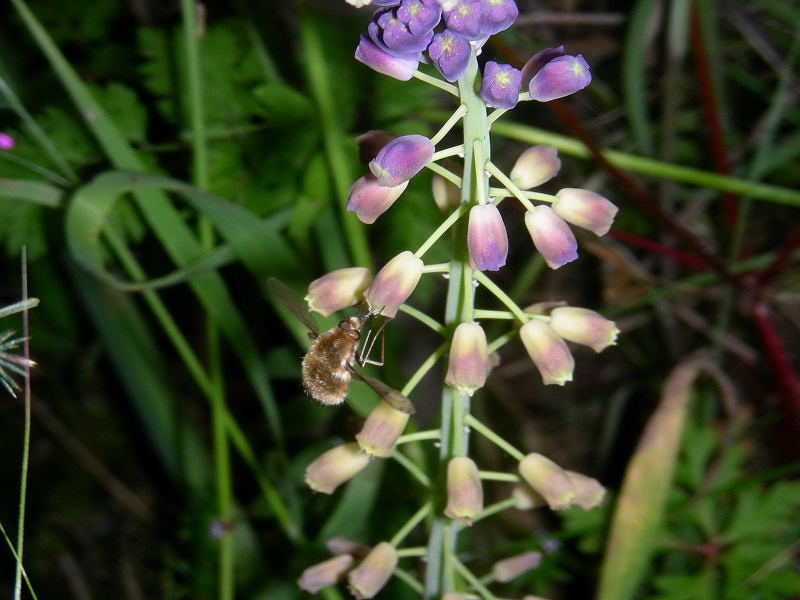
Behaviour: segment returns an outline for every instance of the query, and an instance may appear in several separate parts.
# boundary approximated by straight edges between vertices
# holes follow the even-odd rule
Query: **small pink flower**
[[[310,283],[308,293],[305,298],[309,305],[310,310],[315,311],[325,317],[335,312],[354,305],[362,300],[364,292],[370,284],[372,279],[368,269],[361,267],[351,267],[332,271]]]
[[[471,396],[475,390],[481,388],[485,383],[489,370],[489,359],[485,332],[478,323],[460,323],[454,333],[449,356],[447,373],[445,383],[455,388],[460,392]]]
[[[558,200],[553,203],[552,207],[555,212],[565,220],[573,224],[593,232],[599,236],[606,234],[609,230],[618,211],[617,207],[604,197],[588,190],[569,188],[565,188],[556,193]]]
[[[607,347],[615,344],[619,331],[614,322],[603,317],[595,311],[584,308],[563,306],[555,308],[550,314],[551,320],[550,325],[559,335],[570,341],[591,347],[594,351],[598,353]]]
[[[548,206],[541,205],[535,207],[533,211],[528,211],[525,216],[525,223],[534,244],[545,260],[550,268],[555,269],[578,258],[577,249],[577,241],[565,221],[560,217]]]
[[[508,252],[508,240],[506,230],[501,216],[496,206],[492,204],[474,205],[470,210],[467,239],[471,267],[483,271],[497,271],[505,264]]]
[[[371,224],[392,205],[408,186],[408,180],[394,187],[379,186],[376,179],[373,175],[369,174],[358,179],[350,188],[347,206],[347,210],[355,212],[359,220],[366,224]]]
[[[574,360],[565,341],[561,337],[550,325],[538,319],[531,319],[520,328],[520,337],[527,351],[540,373],[545,385],[551,384],[562,385],[572,380],[574,367]]]
[[[14,148],[16,144],[16,140],[11,136],[5,133],[0,132],[0,150],[8,151]]]
[[[556,147],[539,145],[530,147],[519,156],[509,175],[513,182],[522,190],[528,190],[538,186],[552,179],[559,171],[561,163],[558,157]]]
[[[405,302],[414,290],[422,274],[423,262],[410,251],[404,251],[392,259],[379,271],[370,287],[365,294],[365,298],[370,308],[379,311],[383,315],[390,318],[394,318],[400,305]]]

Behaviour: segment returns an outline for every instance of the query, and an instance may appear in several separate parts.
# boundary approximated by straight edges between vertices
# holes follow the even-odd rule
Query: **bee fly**
[[[282,282],[274,278],[270,278],[267,283],[275,296],[310,329],[311,345],[302,362],[302,379],[305,390],[314,399],[325,405],[337,405],[343,402],[347,394],[352,376],[361,377],[352,367],[356,362],[361,366],[368,364],[382,365],[382,361],[370,361],[368,357],[378,335],[382,332],[385,321],[369,343],[371,331],[365,338],[361,354],[357,350],[361,335],[361,329],[374,314],[369,311],[342,320],[334,327],[321,333],[317,333],[314,319],[303,300]]]

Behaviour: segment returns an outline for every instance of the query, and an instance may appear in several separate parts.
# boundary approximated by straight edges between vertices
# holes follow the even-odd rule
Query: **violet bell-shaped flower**
[[[385,187],[378,184],[375,176],[368,174],[356,180],[350,189],[346,209],[355,212],[358,219],[365,224],[373,224],[376,219],[390,208],[397,198],[401,195],[408,185],[408,180],[394,187]]]
[[[467,235],[468,249],[471,267],[483,271],[496,271],[505,265],[508,252],[508,242],[507,233],[501,216],[497,207],[493,204],[474,205],[470,210]]]
[[[532,99],[542,102],[548,101],[564,97],[585,88],[591,81],[591,75],[588,64],[582,55],[575,56],[563,55],[552,59],[543,66],[531,79],[528,88]]]
[[[599,236],[605,235],[609,231],[618,210],[616,206],[604,197],[588,190],[572,188],[565,188],[556,193],[557,200],[552,205],[553,210],[566,221],[594,233]]]
[[[471,50],[470,42],[464,37],[447,29],[434,35],[431,43],[428,47],[428,54],[435,67],[447,81],[454,82],[463,74],[467,67]]]
[[[577,241],[565,221],[560,217],[548,206],[541,205],[534,207],[534,211],[528,211],[525,216],[525,224],[533,241],[534,245],[541,254],[550,268],[555,269],[578,258]]]
[[[410,296],[420,279],[424,263],[410,251],[404,251],[393,258],[378,272],[372,284],[365,293],[365,299],[371,309],[389,318],[394,318],[400,305]]]
[[[332,271],[313,281],[309,284],[308,292],[305,298],[310,310],[315,311],[325,317],[333,313],[356,304],[362,300],[364,292],[373,280],[368,269],[361,267],[351,267]]]
[[[509,65],[490,61],[485,64],[480,91],[481,97],[488,106],[506,109],[513,108],[518,102],[520,89],[521,71]]]
[[[376,157],[369,164],[369,168],[376,178],[378,185],[386,187],[395,187],[407,181],[416,174],[430,161],[435,149],[429,138],[421,135],[412,134],[395,138],[381,148]]]
[[[402,58],[419,59],[422,51],[426,49],[433,36],[432,29],[417,35],[411,32],[407,24],[400,20],[397,15],[398,8],[386,8],[378,10],[373,16],[373,20],[368,25],[367,32],[371,40],[379,47],[389,53]]]
[[[481,30],[482,5],[480,0],[458,0],[449,10],[445,10],[444,19],[448,29],[464,37],[469,40],[477,40],[483,38],[484,35]]]
[[[418,66],[419,62],[418,58],[403,58],[392,55],[380,48],[366,36],[362,35],[356,50],[355,55],[356,60],[364,64],[377,72],[402,81],[410,80]]]
[[[482,5],[480,30],[483,35],[493,35],[508,28],[516,19],[518,15],[518,9],[514,0],[481,0]]]
[[[412,35],[420,36],[429,32],[438,24],[441,18],[441,8],[436,0],[402,0],[396,11],[396,15],[399,20],[405,24]]]

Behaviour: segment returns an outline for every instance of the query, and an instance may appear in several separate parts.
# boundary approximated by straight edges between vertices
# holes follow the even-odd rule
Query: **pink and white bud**
[[[315,594],[327,586],[337,583],[350,569],[354,561],[353,557],[347,554],[341,554],[305,569],[297,581],[297,585],[303,590],[311,594]]]
[[[470,265],[474,269],[485,271],[497,271],[505,264],[508,252],[508,240],[506,230],[501,216],[496,206],[492,204],[474,205],[470,210],[467,237]]]
[[[471,525],[473,518],[483,510],[483,490],[477,466],[469,457],[454,457],[448,462],[447,473],[447,495],[448,501],[444,512],[447,517],[457,520],[467,525]]]
[[[575,491],[575,496],[571,503],[580,507],[585,510],[590,510],[601,504],[605,496],[606,490],[597,480],[577,472],[565,471],[572,484]]]
[[[557,200],[552,205],[553,210],[566,221],[601,236],[608,232],[618,211],[618,207],[602,196],[594,192],[587,190],[572,188],[565,188],[556,193]]]
[[[423,262],[410,251],[404,251],[393,258],[379,271],[371,285],[365,293],[365,298],[370,308],[389,318],[394,318],[400,306],[413,292],[422,274]]]
[[[16,144],[16,140],[11,136],[5,133],[0,132],[0,150],[4,151],[8,151],[13,149]]]
[[[552,179],[559,171],[561,164],[556,148],[550,146],[538,145],[527,148],[518,158],[510,173],[511,180],[522,190],[528,190],[538,186]]]
[[[501,582],[506,583],[527,572],[536,568],[540,565],[542,557],[541,553],[533,551],[529,551],[498,561],[493,565],[492,570],[496,580]]]
[[[566,471],[549,459],[538,453],[530,453],[519,462],[518,469],[521,476],[533,489],[543,497],[552,510],[565,509],[571,505],[576,495],[573,484]]]
[[[370,549],[370,547],[342,536],[336,536],[325,541],[326,548],[334,555],[348,554],[354,557],[361,557],[366,556]]]
[[[578,258],[577,242],[567,223],[548,206],[541,205],[535,207],[533,211],[528,211],[525,216],[525,223],[534,245],[541,254],[550,268],[555,269]]]
[[[359,600],[372,599],[385,585],[397,566],[398,558],[396,550],[389,542],[381,542],[372,549],[358,567],[349,572],[348,579],[350,592]]]
[[[373,175],[369,174],[357,179],[350,189],[346,209],[355,212],[358,219],[366,224],[372,224],[381,215],[388,210],[407,187],[408,181],[403,182],[394,187],[385,187],[378,185],[377,180]]]
[[[459,324],[454,333],[449,356],[448,367],[445,383],[453,387],[462,394],[472,395],[476,389],[484,386],[489,370],[489,359],[485,332],[477,322]]]
[[[514,486],[511,496],[515,502],[514,507],[519,510],[529,510],[543,506],[546,504],[545,499],[532,488],[528,484],[523,482]]]
[[[338,486],[350,479],[367,466],[370,457],[361,452],[357,443],[353,442],[334,447],[321,455],[309,464],[305,472],[305,482],[313,491],[328,494],[332,494]]]
[[[363,300],[364,294],[372,279],[368,269],[361,267],[353,267],[335,270],[311,282],[305,299],[309,305],[309,309],[326,317],[335,312],[354,305]]]
[[[619,331],[614,322],[603,317],[595,311],[584,308],[564,306],[555,308],[550,314],[551,320],[549,325],[562,337],[573,342],[590,347],[598,353],[609,346],[615,345]]]
[[[556,331],[548,324],[538,319],[534,319],[524,324],[520,329],[520,337],[527,351],[540,373],[544,384],[564,385],[567,381],[572,381],[574,366],[574,360],[566,343]]]
[[[369,414],[361,430],[355,437],[359,446],[363,452],[370,456],[383,457],[389,456],[397,440],[402,434],[410,417],[409,413],[395,409],[386,402],[379,401]]]

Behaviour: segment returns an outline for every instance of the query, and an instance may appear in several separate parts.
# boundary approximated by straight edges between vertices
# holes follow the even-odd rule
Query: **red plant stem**
[[[794,253],[800,246],[800,226],[796,226],[781,248],[776,256],[770,264],[764,267],[756,273],[754,284],[756,288],[761,289],[782,272],[787,263],[792,257]]]
[[[614,229],[610,231],[609,235],[614,238],[624,243],[641,248],[662,256],[665,256],[692,268],[704,271],[707,270],[707,264],[701,259],[695,256],[640,236],[627,232]]]
[[[698,91],[705,120],[705,129],[708,135],[708,141],[711,153],[711,159],[714,170],[721,174],[729,174],[730,170],[724,144],[718,106],[712,83],[711,73],[702,25],[697,4],[693,4],[691,11],[690,27],[691,45],[693,52],[695,75],[698,85]],[[730,192],[723,192],[722,198],[725,220],[729,233],[734,230],[738,214],[738,197]]]
[[[767,361],[773,371],[777,381],[777,386],[783,396],[786,408],[795,418],[792,425],[800,415],[800,384],[790,361],[788,353],[777,331],[772,315],[772,310],[765,300],[758,298],[752,303],[752,315],[768,356]]]

